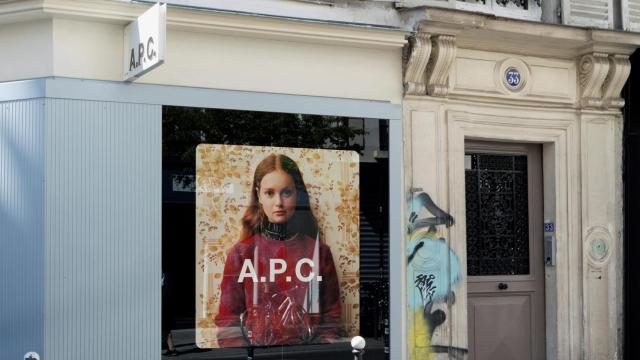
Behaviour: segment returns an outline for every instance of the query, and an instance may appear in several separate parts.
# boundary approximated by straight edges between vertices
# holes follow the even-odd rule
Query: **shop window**
[[[162,268],[163,272],[162,331],[163,357],[185,358],[247,359],[248,348],[252,348],[254,359],[321,359],[325,358],[352,359],[349,337],[359,334],[367,339],[367,359],[385,359],[389,357],[389,300],[388,159],[384,155],[388,134],[378,133],[380,119],[362,119],[300,114],[290,114],[165,106],[163,110],[163,208]],[[329,261],[322,258],[323,248],[330,251],[338,282],[335,302],[341,306],[339,324],[325,332],[328,315],[321,309],[328,302],[329,280],[316,284],[320,294],[317,305],[313,305],[314,292],[311,281],[281,287],[271,284],[268,274],[261,274],[259,260],[264,258],[256,252],[242,258],[240,271],[229,273],[229,251],[242,241],[240,219],[250,206],[250,193],[257,167],[272,154],[277,155],[280,168],[287,157],[295,163],[304,181],[309,200],[306,207],[297,204],[291,219],[305,211],[310,212],[318,224],[315,237],[304,235],[304,239],[318,248],[305,257],[294,258],[291,269],[284,270],[291,257],[273,262],[273,282],[290,270],[293,278],[280,281],[296,283],[295,276],[308,277],[303,264],[299,273],[293,268],[300,259],[310,259],[330,279]],[[280,231],[273,235],[265,228],[273,224],[266,208],[269,204],[256,202],[265,217],[256,229],[266,240],[282,235],[283,241],[303,238],[304,231]],[[223,298],[236,299],[224,293],[229,288],[242,289],[242,302],[250,304],[238,310],[229,310]],[[352,180],[351,187],[331,179],[328,170],[339,166]],[[255,301],[257,310],[251,317],[252,301],[244,296],[249,293],[266,294],[277,303],[260,300]],[[225,338],[221,312],[228,315],[232,335]],[[307,293],[298,301],[293,293],[302,286]],[[177,353],[167,353],[168,333]],[[346,207],[330,201],[350,201],[358,206]],[[342,244],[332,233],[351,240]],[[288,212],[277,210],[273,216],[289,216]],[[313,318],[316,312],[326,320]],[[283,311],[281,306],[288,306],[292,311]],[[295,193],[301,189],[295,180]],[[226,201],[226,208],[215,208]],[[255,274],[256,283],[255,292],[252,283]],[[278,322],[285,315],[289,321]],[[235,184],[224,180],[233,177]],[[220,225],[225,231],[212,229]],[[251,324],[267,322],[261,326]]]

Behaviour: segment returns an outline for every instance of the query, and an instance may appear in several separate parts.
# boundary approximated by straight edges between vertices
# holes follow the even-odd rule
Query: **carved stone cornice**
[[[609,60],[607,54],[601,53],[591,53],[583,56],[580,60],[578,68],[580,83],[582,90],[581,101],[581,105],[588,108],[599,107],[603,106],[602,95],[602,87],[606,80],[609,69]]]
[[[455,58],[456,52],[455,36],[451,35],[437,35],[432,38],[433,48],[427,67],[426,73],[427,83],[427,94],[434,96],[446,96],[449,91],[449,87],[448,80],[451,67]]]
[[[623,87],[630,73],[631,65],[627,55],[609,55],[609,72],[603,86],[603,105],[608,108],[620,108],[624,106],[624,100],[620,96]]]
[[[405,95],[419,95],[446,96],[449,92],[449,88],[448,79],[450,70],[456,55],[455,35],[435,35],[419,32],[410,39],[410,54],[405,67],[404,81]]]
[[[616,108],[620,108],[624,106],[624,100],[620,97],[620,93],[630,73],[630,62],[627,55],[614,54],[610,55],[599,52],[594,52],[583,56],[580,60],[578,66],[581,90],[582,90],[581,101],[582,107],[589,108],[601,108],[605,109]]]
[[[430,34],[422,33],[418,33],[409,39],[410,45],[410,54],[406,66],[404,77],[404,86],[406,95],[426,95],[426,86],[424,74],[432,49]]]

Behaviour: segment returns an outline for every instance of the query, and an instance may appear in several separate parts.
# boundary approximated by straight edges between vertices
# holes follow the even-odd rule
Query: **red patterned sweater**
[[[338,280],[335,267],[329,247],[323,244],[316,244],[316,240],[306,235],[296,235],[292,240],[280,241],[271,239],[261,234],[256,234],[234,245],[229,251],[225,264],[221,289],[219,312],[215,318],[215,324],[218,328],[218,346],[223,347],[240,347],[248,345],[240,327],[240,316],[244,316],[245,334],[257,345],[276,345],[309,342],[321,343],[335,341],[342,335],[341,322],[341,306]],[[307,258],[315,263],[314,269],[308,262],[299,264],[299,260]],[[322,276],[320,281],[308,281],[316,275]],[[274,265],[270,259],[283,259]],[[270,269],[274,269],[274,274],[270,274]]]

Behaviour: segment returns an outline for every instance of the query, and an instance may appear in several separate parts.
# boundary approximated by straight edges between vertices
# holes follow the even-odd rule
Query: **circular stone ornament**
[[[585,243],[586,247],[587,259],[591,265],[600,268],[606,265],[611,257],[611,254],[614,249],[610,246],[613,242],[611,234],[606,226],[600,226],[592,226],[587,232],[586,242]]]
[[[592,257],[596,260],[601,261],[605,259],[607,255],[608,251],[608,246],[606,240],[605,240],[601,238],[596,238],[591,241],[591,249]]]

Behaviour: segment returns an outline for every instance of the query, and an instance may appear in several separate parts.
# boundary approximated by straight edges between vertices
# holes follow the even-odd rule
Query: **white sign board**
[[[161,5],[157,3],[130,24],[126,26],[124,33],[124,77],[125,81],[131,81],[163,63],[164,63],[166,42],[166,4]]]

